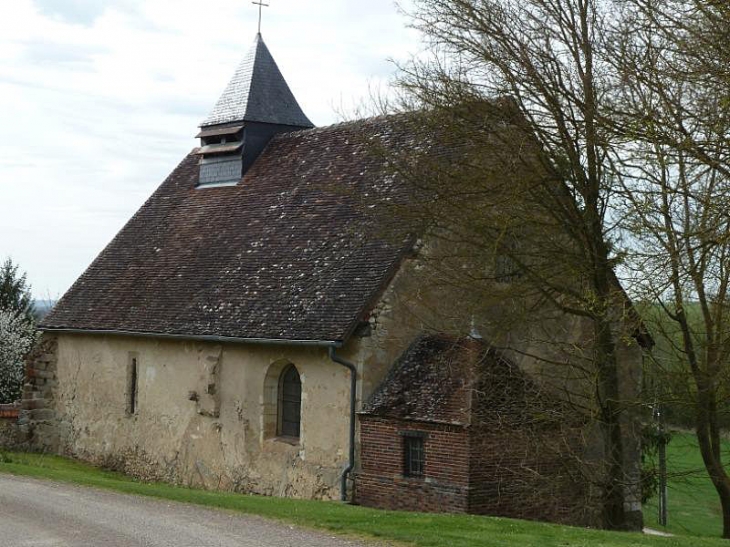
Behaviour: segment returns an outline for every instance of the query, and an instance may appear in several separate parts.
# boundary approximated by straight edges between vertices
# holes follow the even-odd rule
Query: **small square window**
[[[412,436],[406,435],[403,437],[404,445],[404,475],[410,477],[422,477],[424,473],[425,454],[424,447],[424,438],[421,436]]]

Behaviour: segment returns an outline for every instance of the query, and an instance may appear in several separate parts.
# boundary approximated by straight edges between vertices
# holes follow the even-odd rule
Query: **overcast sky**
[[[109,0],[14,0],[3,5],[0,30],[0,260],[9,255],[27,274],[36,298],[59,298],[167,175],[194,145],[198,124],[205,118],[255,38],[258,13],[250,0]],[[264,9],[262,36],[306,114],[318,126],[334,123],[368,97],[368,88],[383,88],[395,70],[388,58],[404,60],[421,49],[417,33],[406,28],[407,19],[398,12],[393,0],[270,0],[271,7]]]

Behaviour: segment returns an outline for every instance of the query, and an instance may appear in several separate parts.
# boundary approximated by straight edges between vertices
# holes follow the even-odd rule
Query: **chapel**
[[[43,345],[30,357],[21,426],[36,448],[68,454],[146,479],[265,495],[344,500],[379,507],[414,510],[471,512],[585,523],[592,523],[591,493],[562,467],[560,453],[537,453],[530,439],[552,437],[557,430],[579,431],[582,424],[525,419],[528,398],[536,416],[548,414],[561,403],[542,394],[529,374],[529,358],[501,352],[473,330],[473,317],[464,317],[464,333],[439,332],[436,319],[424,320],[438,302],[467,297],[424,292],[421,259],[429,246],[412,232],[381,234],[371,210],[398,187],[398,176],[389,168],[387,151],[411,148],[415,138],[403,116],[384,116],[315,128],[298,102],[259,33],[250,50],[195,135],[200,140],[86,270],[42,322]],[[571,511],[557,512],[551,503],[526,503],[525,493],[537,487],[522,470],[529,464],[551,479],[539,494],[562,500]],[[640,370],[641,344],[630,340],[625,350],[626,371]],[[501,417],[487,428],[478,416]],[[363,207],[361,196],[375,196],[376,202]]]

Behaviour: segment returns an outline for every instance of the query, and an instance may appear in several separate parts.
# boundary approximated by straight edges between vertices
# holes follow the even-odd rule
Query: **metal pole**
[[[663,412],[659,401],[655,405],[655,420],[657,424],[657,430],[659,438],[658,448],[659,480],[659,510],[658,521],[660,525],[666,527],[668,522],[667,492],[667,463],[666,452],[667,438],[665,432]]]
[[[668,523],[667,490],[667,479],[666,438],[664,434],[664,428],[660,417],[659,434],[661,435],[658,449],[659,465],[659,525],[666,527]]]

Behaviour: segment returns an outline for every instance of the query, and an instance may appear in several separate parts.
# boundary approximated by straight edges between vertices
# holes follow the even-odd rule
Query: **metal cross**
[[[263,0],[258,0],[260,1],[252,1],[252,4],[260,6],[259,7],[258,30],[259,35],[261,32],[262,8],[265,7],[269,7],[269,4],[263,2]]]

